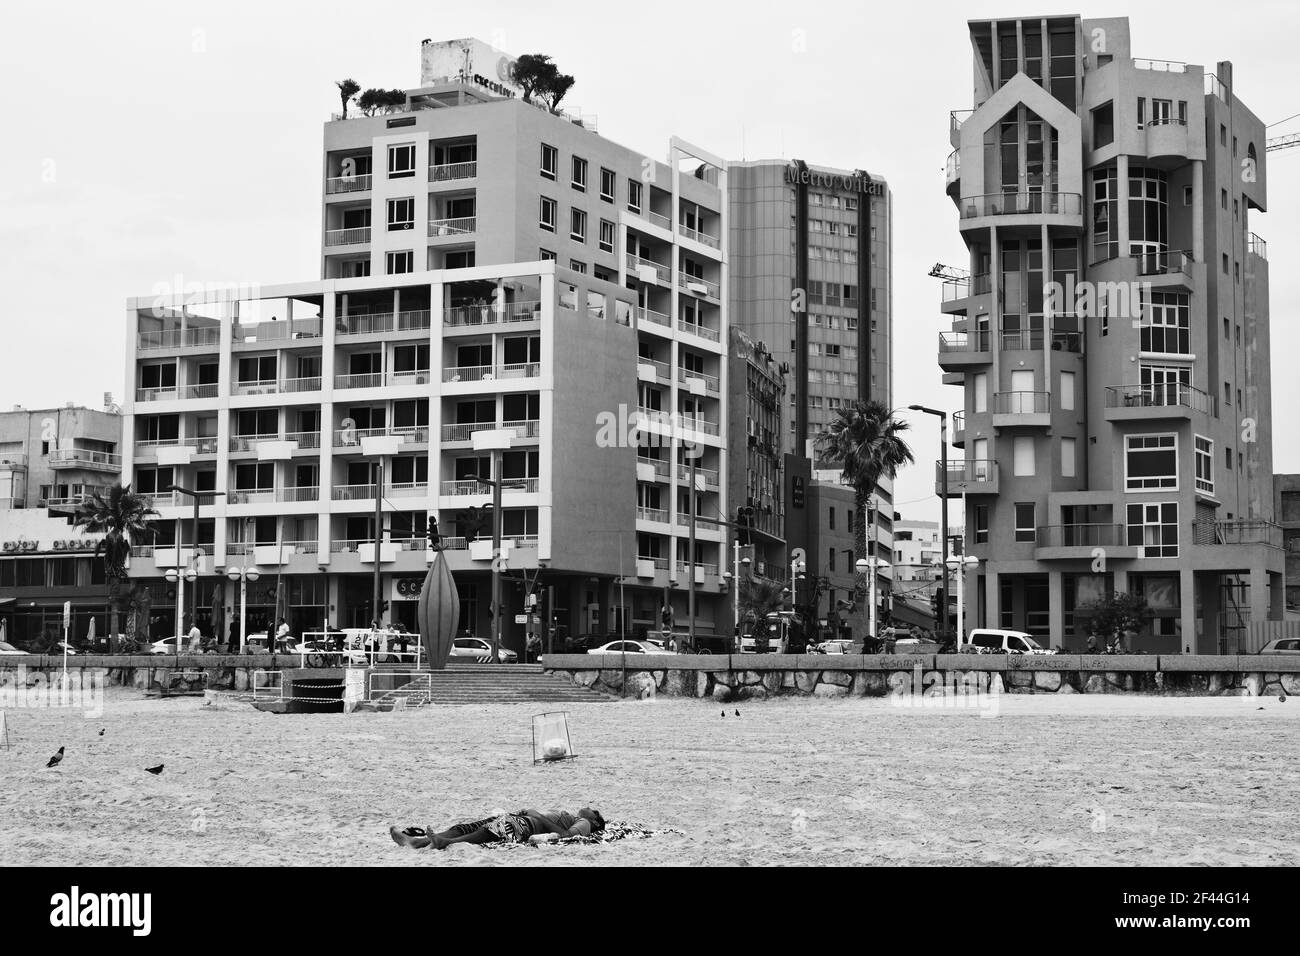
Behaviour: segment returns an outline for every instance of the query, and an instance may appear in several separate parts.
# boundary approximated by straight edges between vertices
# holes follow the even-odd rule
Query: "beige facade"
[[[1051,17],[970,22],[974,67],[975,108],[952,113],[947,185],[969,253],[969,278],[945,284],[942,309],[954,322],[938,339],[944,381],[962,388],[963,411],[955,417],[953,442],[962,452],[949,466],[947,493],[966,496],[969,551],[985,562],[967,580],[972,625],[1016,627],[1049,638],[1054,646],[1081,646],[1090,602],[1113,591],[1142,592],[1156,613],[1138,647],[1151,652],[1233,652],[1247,622],[1281,614],[1281,531],[1272,521],[1267,248],[1251,230],[1251,218],[1267,204],[1263,124],[1232,93],[1232,65],[1220,62],[1213,73],[1194,65],[1133,58],[1127,20]]]

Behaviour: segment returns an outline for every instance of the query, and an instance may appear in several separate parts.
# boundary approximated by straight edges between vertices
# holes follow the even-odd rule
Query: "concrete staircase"
[[[552,704],[603,702],[612,699],[599,692],[572,684],[562,678],[546,674],[541,665],[495,665],[457,664],[444,670],[422,673],[409,682],[376,698],[371,706],[379,710],[408,709],[423,707],[433,704],[444,705],[502,703],[529,703]]]

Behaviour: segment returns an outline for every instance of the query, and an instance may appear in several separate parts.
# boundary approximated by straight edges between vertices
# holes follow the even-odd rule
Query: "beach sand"
[[[7,714],[12,750],[0,749],[0,861],[12,865],[349,865],[640,865],[907,864],[1300,865],[1300,815],[1295,811],[1300,752],[1300,700],[1115,696],[1003,696],[995,720],[971,710],[902,710],[883,700],[782,699],[726,705],[678,698],[569,706],[576,760],[534,767],[530,761],[532,705],[435,707],[409,713],[279,716],[195,699],[147,700],[128,690],[109,691],[102,716],[90,720],[74,709],[11,709]],[[613,818],[683,831],[600,846],[494,849],[460,846],[441,853],[399,848],[388,837],[389,825],[443,824],[525,806],[577,808],[588,803]],[[63,744],[67,757],[49,771],[44,763]],[[158,778],[143,771],[160,762],[166,767]]]

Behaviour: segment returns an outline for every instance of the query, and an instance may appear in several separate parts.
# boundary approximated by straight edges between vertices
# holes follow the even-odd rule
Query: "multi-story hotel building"
[[[456,41],[464,47],[455,76],[431,75],[442,59],[424,44],[422,86],[380,115],[337,117],[324,127],[322,279],[214,302],[138,299],[128,303],[126,432],[133,447],[125,476],[155,498],[164,519],[158,544],[140,552],[131,573],[152,579],[192,554],[188,498],[164,491],[173,483],[214,496],[201,500],[197,543],[210,570],[254,561],[264,574],[284,573],[297,629],[371,620],[371,576],[378,556],[389,619],[415,623],[412,583],[426,568],[425,521],[437,516],[463,596],[463,626],[487,634],[491,533],[473,510],[490,503],[492,489],[478,478],[502,480],[506,566],[516,586],[506,588],[503,633],[515,648],[523,641],[524,582],[554,596],[554,620],[576,635],[656,626],[666,594],[683,620],[694,578],[697,630],[731,629],[721,597],[726,541],[714,518],[727,513],[727,384],[726,163],[676,139],[664,164],[612,143],[581,122],[523,101],[506,79],[475,64],[491,48]],[[383,462],[381,547],[375,550],[376,464]],[[689,551],[690,463],[697,475],[695,550]],[[271,603],[259,587],[260,614]]]
[[[967,496],[967,549],[984,563],[967,577],[971,624],[1020,628],[1073,648],[1082,644],[1090,602],[1115,591],[1143,594],[1155,615],[1137,647],[1151,652],[1232,651],[1242,622],[1280,616],[1283,590],[1280,530],[1273,522],[1266,245],[1250,230],[1266,203],[1265,129],[1235,94],[1231,63],[1215,68],[1133,57],[1127,20],[1063,17],[971,21],[969,27],[974,59],[974,108],[952,114],[947,186],[969,254],[969,279],[946,284],[942,309],[954,322],[938,339],[944,381],[962,387],[964,410],[955,416],[953,440],[962,453],[949,467],[947,493]]]
[[[864,173],[811,165],[801,160],[762,160],[728,165],[731,243],[728,251],[733,324],[765,343],[776,361],[789,368],[789,414],[783,425],[786,447],[795,458],[816,458],[812,442],[839,411],[858,400],[877,399],[892,408],[892,196],[884,179]],[[833,573],[828,551],[815,540],[834,531],[814,509],[792,504],[787,515],[789,545],[805,550],[809,581]],[[879,558],[890,560],[889,532],[892,510],[887,480],[875,498],[875,532],[857,531],[876,545]],[[792,464],[794,481],[811,482],[812,468]],[[880,590],[888,588],[888,569],[881,570]]]

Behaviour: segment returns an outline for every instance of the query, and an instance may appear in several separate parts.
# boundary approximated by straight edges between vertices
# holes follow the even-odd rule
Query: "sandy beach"
[[[1300,818],[1294,806],[1300,760],[1300,700],[1047,695],[1002,697],[999,717],[982,719],[976,711],[900,710],[882,699],[762,701],[730,705],[675,699],[572,706],[569,713],[578,760],[534,767],[530,758],[531,705],[436,707],[410,713],[278,716],[193,699],[149,700],[132,691],[114,690],[98,719],[62,709],[13,709],[7,713],[12,750],[0,749],[0,858],[5,864],[188,865],[638,865],[909,864],[1300,865]],[[588,803],[610,818],[683,831],[600,846],[493,849],[463,846],[441,853],[400,849],[387,837],[389,824],[445,823],[525,806],[576,808]],[[45,762],[62,744],[64,763],[47,771]],[[166,769],[156,778],[142,769],[161,763]]]

